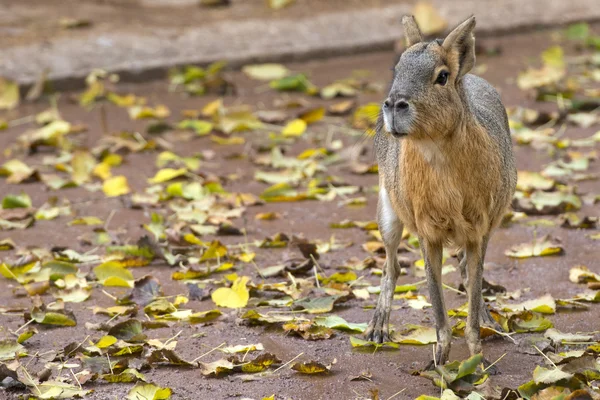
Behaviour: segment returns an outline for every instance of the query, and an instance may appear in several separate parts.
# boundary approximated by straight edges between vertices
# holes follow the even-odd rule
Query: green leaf
[[[0,361],[11,360],[17,357],[21,350],[25,348],[16,340],[12,339],[2,339],[0,342]]]
[[[293,308],[296,310],[301,310],[310,314],[323,313],[329,312],[333,309],[334,303],[342,296],[336,295],[334,296],[328,296],[316,298],[305,298],[297,300],[293,303]]]
[[[176,126],[180,129],[189,129],[195,131],[196,135],[203,136],[207,135],[213,130],[214,126],[213,123],[201,120],[193,120],[187,119],[179,122],[180,123]]]
[[[297,74],[295,75],[291,75],[280,79],[274,80],[270,82],[270,87],[277,90],[282,91],[296,91],[303,92],[309,94],[316,94],[318,90],[307,78],[304,74]]]
[[[31,199],[28,194],[24,193],[19,194],[21,195],[8,195],[3,198],[2,203],[2,208],[4,209],[27,208],[32,207]]]
[[[50,311],[44,311],[38,308],[34,308],[31,313],[32,318],[38,323],[46,325],[69,326],[76,326],[76,322],[74,318],[68,315],[62,313]]]
[[[559,367],[551,369],[547,369],[537,365],[533,373],[533,378],[535,383],[540,384],[552,384],[564,379],[570,379],[574,375],[563,371]]]
[[[367,323],[349,323],[343,318],[339,316],[335,315],[331,315],[326,317],[316,317],[314,321],[315,325],[324,326],[329,328],[342,330],[359,333],[363,333],[366,329],[368,325]]]
[[[28,327],[24,332],[20,333],[16,341],[20,344],[24,343],[26,341],[39,332],[33,327]]]
[[[94,273],[99,281],[105,286],[133,287],[134,277],[130,271],[122,267],[116,261],[109,261],[94,268]]]
[[[116,324],[108,331],[108,335],[114,336],[115,338],[120,339],[127,342],[136,342],[145,340],[146,335],[143,334],[142,328],[142,324],[139,320],[135,319],[130,319]]]
[[[590,32],[588,24],[584,22],[572,24],[568,26],[565,32],[566,37],[570,40],[580,40],[578,41],[584,40],[589,37]]]
[[[545,318],[541,316],[530,311],[524,311],[519,313],[511,315],[508,320],[508,327],[510,331],[519,333],[532,332],[538,332],[547,330],[553,326],[552,322]]]
[[[480,353],[474,355],[466,360],[461,362],[459,366],[457,375],[455,379],[459,379],[472,374],[476,371],[478,366],[482,363],[483,359],[483,355]]]

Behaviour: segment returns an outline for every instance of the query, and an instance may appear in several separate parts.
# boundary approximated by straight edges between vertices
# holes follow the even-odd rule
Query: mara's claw
[[[364,334],[367,340],[378,343],[390,342],[389,327],[383,314],[377,310],[376,311],[367,329]]]

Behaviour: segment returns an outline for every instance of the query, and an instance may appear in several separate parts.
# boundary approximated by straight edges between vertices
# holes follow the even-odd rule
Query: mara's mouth
[[[391,130],[389,133],[393,136],[397,138],[401,138],[407,136],[408,134],[408,132],[399,132],[395,130]]]

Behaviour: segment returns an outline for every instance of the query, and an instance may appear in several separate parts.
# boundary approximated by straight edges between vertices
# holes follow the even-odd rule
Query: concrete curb
[[[236,66],[244,63],[283,60],[287,61],[371,50],[391,49],[402,34],[400,23],[401,16],[410,12],[413,5],[405,3],[360,10],[319,14],[309,18],[268,20],[250,19],[233,23],[222,21],[210,25],[177,29],[149,29],[143,35],[122,32],[98,33],[82,31],[81,37],[65,39],[49,39],[44,42],[4,48],[0,65],[0,75],[15,80],[24,86],[33,83],[45,68],[49,71],[49,79],[60,82],[79,80],[95,68],[102,68],[112,72],[126,73],[125,80],[143,79],[172,66],[184,64],[204,64],[223,59]],[[482,34],[508,31],[539,26],[564,24],[576,21],[600,19],[600,8],[595,0],[497,0],[435,0],[434,4],[452,27],[472,13],[478,18],[477,33]]]

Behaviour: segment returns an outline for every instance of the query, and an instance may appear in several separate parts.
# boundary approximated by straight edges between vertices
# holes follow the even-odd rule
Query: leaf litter
[[[231,325],[233,315],[244,330],[257,325],[304,340],[324,340],[349,336],[350,348],[382,348],[357,336],[366,330],[366,321],[337,315],[347,308],[372,306],[382,268],[382,245],[375,221],[333,216],[326,222],[333,229],[359,228],[353,233],[364,234],[363,243],[351,244],[342,233],[328,238],[298,238],[295,231],[253,234],[257,226],[290,219],[289,210],[276,203],[332,202],[342,208],[370,203],[374,189],[333,173],[340,164],[357,175],[377,172],[377,166],[363,156],[349,163],[340,138],[373,133],[380,104],[365,102],[362,96],[378,86],[356,74],[317,86],[313,76],[280,64],[249,65],[242,70],[249,79],[259,80],[279,98],[268,111],[228,101],[237,84],[222,62],[205,67],[185,66],[169,73],[169,89],[183,96],[220,96],[196,110],[176,111],[132,93],[122,93],[117,76],[96,70],[86,80],[87,88],[78,99],[81,106],[93,111],[106,108],[129,117],[141,129],[106,131],[97,142],[81,146],[88,127],[64,120],[55,105],[38,115],[7,150],[9,157],[0,170],[11,190],[3,196],[0,223],[2,230],[33,230],[47,223],[61,222],[61,229],[86,229],[81,243],[94,243],[94,252],[80,253],[71,248],[25,247],[21,241],[3,240],[1,249],[10,253],[0,264],[0,273],[31,300],[31,305],[15,312],[23,316],[25,326],[0,343],[0,356],[9,376],[39,398],[84,396],[93,381],[134,383],[126,398],[167,398],[176,390],[148,382],[142,371],[155,366],[196,369],[206,377],[254,374],[256,379],[278,372],[284,365],[301,374],[329,374],[336,361],[312,360],[284,363],[263,344],[230,343],[216,348],[226,358],[190,359],[176,351],[177,340],[201,339],[203,331],[190,336],[190,326],[210,329],[212,324]],[[511,129],[517,145],[549,153],[553,159],[541,171],[520,171],[513,207],[522,214],[510,223],[529,224],[549,216],[557,230],[551,235],[533,233],[532,238],[505,250],[514,259],[571,254],[568,246],[559,240],[561,229],[597,229],[597,219],[584,202],[597,202],[593,194],[581,192],[578,183],[598,179],[590,171],[597,157],[591,149],[600,141],[597,134],[572,140],[559,126],[593,128],[600,122],[585,106],[595,100],[577,82],[582,65],[594,65],[592,59],[572,60],[558,44],[541,53],[542,68],[531,68],[519,75],[517,84],[541,101],[562,99],[565,108],[554,114],[519,108],[509,112]],[[599,302],[598,273],[581,265],[570,268],[568,281],[588,288],[569,299],[554,298],[551,294],[535,299],[516,299],[509,292],[485,295],[504,334],[543,332],[554,347],[544,352],[555,363],[536,368],[530,381],[511,389],[524,398],[572,394],[591,387],[597,376],[598,339],[594,334],[558,332],[550,317],[566,308]],[[479,355],[421,373],[443,389],[442,399],[479,393],[490,398],[489,376]],[[47,325],[62,329],[84,325],[89,338],[55,350],[46,367],[48,380],[30,374],[20,360],[32,356],[31,343]],[[102,201],[114,201],[132,210],[144,210],[146,236],[129,237],[123,216],[77,214],[78,204],[68,197],[67,188],[77,188]],[[195,140],[229,148],[229,160],[248,162],[247,171],[216,175],[208,171],[215,156],[210,150],[186,151],[179,144]],[[434,344],[437,338],[431,324],[399,326],[384,347]],[[421,310],[429,304],[417,283],[398,286],[395,297],[403,306]],[[443,32],[448,23],[429,6],[420,3],[415,11],[425,32]],[[570,26],[564,34],[589,49],[598,41],[585,25]],[[365,247],[364,259],[332,264],[327,254],[337,255],[349,246]],[[44,203],[16,186],[27,184],[47,187],[58,199]],[[1,81],[0,108],[19,107],[12,82]],[[155,158],[140,179],[126,170],[141,157]],[[465,309],[456,309],[454,334],[464,333]],[[318,132],[334,122],[344,128],[324,140]],[[154,330],[177,327],[182,333],[169,338],[157,337]],[[418,252],[418,241],[406,235],[406,253]],[[88,318],[78,322],[77,304],[87,305]],[[417,275],[419,267],[410,260],[402,274]],[[114,302],[101,308],[96,303],[100,297]],[[59,372],[73,364],[68,379]],[[167,275],[155,273],[157,267],[170,269]],[[484,336],[499,333],[481,328]]]

